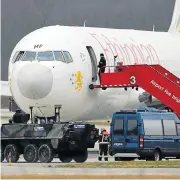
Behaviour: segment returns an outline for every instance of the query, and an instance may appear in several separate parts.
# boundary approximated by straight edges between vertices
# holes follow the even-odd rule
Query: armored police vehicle
[[[121,158],[115,155],[119,153],[136,153],[141,159],[152,160],[160,160],[166,157],[174,157],[180,159],[180,121],[178,117],[174,113],[161,110],[158,110],[154,108],[139,108],[135,110],[123,111],[114,113],[112,119],[110,130],[110,152],[109,150],[110,155],[115,156],[115,160],[121,160]]]
[[[5,159],[12,162],[17,162],[21,154],[23,154],[24,159],[28,162],[34,163],[38,161],[46,163],[51,162],[56,155],[62,162],[71,162],[72,158],[77,162],[85,162],[88,156],[87,148],[94,148],[95,143],[98,138],[98,129],[95,128],[95,126],[87,123],[77,122],[72,123],[66,122],[54,121],[54,119],[49,120],[47,119],[39,122],[34,120],[28,123],[30,119],[30,115],[24,113],[18,110],[14,115],[12,120],[11,120],[6,124],[2,124],[1,129],[1,162]]]

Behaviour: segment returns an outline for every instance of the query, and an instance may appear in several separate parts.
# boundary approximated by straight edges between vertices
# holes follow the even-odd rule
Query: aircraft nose
[[[24,97],[35,100],[41,99],[47,96],[51,90],[52,89],[53,81],[53,76],[51,70],[45,66],[40,64],[29,64],[20,69],[18,75],[18,84],[19,90]]]

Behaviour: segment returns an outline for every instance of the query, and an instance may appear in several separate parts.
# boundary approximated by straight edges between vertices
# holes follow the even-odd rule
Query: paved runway
[[[180,175],[180,171],[179,168],[65,168],[55,167],[55,165],[51,163],[51,166],[46,164],[47,165],[38,165],[38,162],[37,165],[31,164],[26,165],[20,164],[22,165],[18,164],[19,165],[14,164],[10,166],[8,164],[4,165],[2,165],[1,169],[1,173],[2,175],[9,174],[7,175],[16,174],[20,175],[27,174],[53,174],[51,175],[60,174],[64,175],[71,174],[93,174],[98,175],[96,174],[111,175],[121,174],[126,175],[143,175],[147,174],[148,175],[156,174],[171,175],[169,174],[176,175]]]
[[[21,155],[19,162],[17,163],[8,164],[7,162],[3,162],[1,165],[1,171],[2,175],[9,174],[20,174],[18,175],[27,174],[77,174],[104,174],[102,175],[111,174],[138,174],[136,175],[143,174],[172,174],[174,175],[179,174],[180,176],[180,172],[179,168],[166,168],[168,169],[160,168],[153,168],[155,169],[149,168],[83,168],[66,168],[58,166],[57,168],[57,165],[61,165],[62,164],[58,158],[56,158],[50,163],[25,163],[23,158]],[[97,154],[95,153],[90,152],[89,155],[87,162],[98,162],[97,158]],[[113,157],[109,157],[109,161],[112,162],[114,161]],[[129,156],[130,154],[129,155],[125,154],[121,154],[125,156]],[[74,162],[72,161],[72,163],[76,163]],[[134,156],[134,154],[131,155]]]

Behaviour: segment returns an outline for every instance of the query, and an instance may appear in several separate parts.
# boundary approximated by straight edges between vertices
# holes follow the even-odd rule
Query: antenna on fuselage
[[[86,27],[86,20],[84,20],[84,27]]]
[[[153,25],[153,33],[155,30],[155,25]]]

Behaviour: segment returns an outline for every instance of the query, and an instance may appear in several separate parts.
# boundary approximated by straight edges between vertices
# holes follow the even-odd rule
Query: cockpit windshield
[[[22,57],[22,59],[20,60],[25,61],[31,61],[35,60],[36,54],[36,52],[26,51]]]
[[[54,59],[53,52],[51,51],[46,51],[42,52],[38,52],[37,59],[39,61],[53,61]]]
[[[54,51],[55,59],[55,60],[65,62],[66,64],[66,61],[61,51]]]
[[[21,52],[16,52],[13,58],[12,62],[14,63],[18,61],[60,61],[65,63],[69,63],[73,62],[73,60],[71,54],[67,51],[44,51],[40,52],[26,51],[19,51]]]

